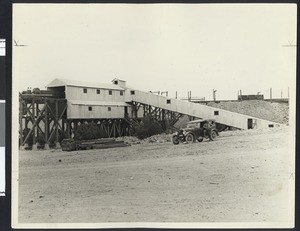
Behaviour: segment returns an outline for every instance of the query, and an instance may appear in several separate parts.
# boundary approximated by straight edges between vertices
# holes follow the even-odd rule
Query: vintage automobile
[[[181,142],[184,143],[192,143],[196,141],[201,142],[202,142],[204,138],[212,140],[212,141],[215,140],[218,135],[218,131],[216,128],[215,120],[210,119],[202,120],[204,119],[201,119],[197,120],[191,121],[187,123],[187,127],[178,131],[178,132],[174,133],[172,138],[173,144],[177,145]]]

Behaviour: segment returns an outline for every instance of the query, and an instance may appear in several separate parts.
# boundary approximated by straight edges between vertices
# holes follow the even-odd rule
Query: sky
[[[146,91],[169,91],[169,96],[174,97],[176,90],[179,97],[187,97],[188,91],[192,91],[192,97],[204,97],[209,101],[213,96],[212,91],[216,88],[216,99],[237,99],[238,89],[244,94],[255,94],[259,92],[269,99],[269,89],[272,88],[274,98],[287,97],[288,91],[295,89],[296,67],[296,47],[288,47],[283,45],[296,44],[296,4],[291,4],[13,4],[13,38],[20,46],[13,46],[13,78],[17,79],[19,91],[37,87],[42,89],[55,78],[72,79],[91,82],[108,83],[114,78],[126,80],[131,87]]]

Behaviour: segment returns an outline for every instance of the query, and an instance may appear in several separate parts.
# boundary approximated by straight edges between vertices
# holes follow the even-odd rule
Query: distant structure
[[[238,95],[238,100],[264,100],[264,95],[260,94],[256,94],[258,95]]]

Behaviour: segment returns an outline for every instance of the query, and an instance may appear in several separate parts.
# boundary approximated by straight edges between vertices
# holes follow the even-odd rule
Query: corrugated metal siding
[[[99,106],[132,106],[129,104],[124,102],[120,102],[104,101],[91,101],[75,100],[68,100],[74,105],[82,105]]]
[[[109,90],[107,89],[100,89],[100,94],[97,94],[97,88],[91,88],[79,87],[67,86],[66,89],[66,99],[69,100],[73,100],[92,101],[99,101],[118,102],[125,102],[125,94],[121,95],[120,94],[121,91],[117,90],[111,90],[113,95],[109,95]],[[83,90],[84,88],[87,89],[87,93],[84,93]]]
[[[68,102],[68,109],[67,114],[69,119],[90,119],[111,118],[124,118],[125,108],[124,106],[91,106],[93,111],[89,111],[89,105],[73,105],[72,103]],[[128,107],[128,113],[130,116],[131,112],[131,107]],[[110,107],[111,111],[108,110],[108,107]]]

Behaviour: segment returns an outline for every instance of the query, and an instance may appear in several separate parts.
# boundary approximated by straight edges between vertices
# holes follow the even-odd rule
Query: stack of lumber
[[[117,140],[114,138],[104,138],[102,139],[88,140],[76,141],[72,139],[66,139],[62,141],[61,146],[63,151],[83,150],[92,149],[101,149],[119,147],[125,147],[130,145],[124,143],[124,141]]]

